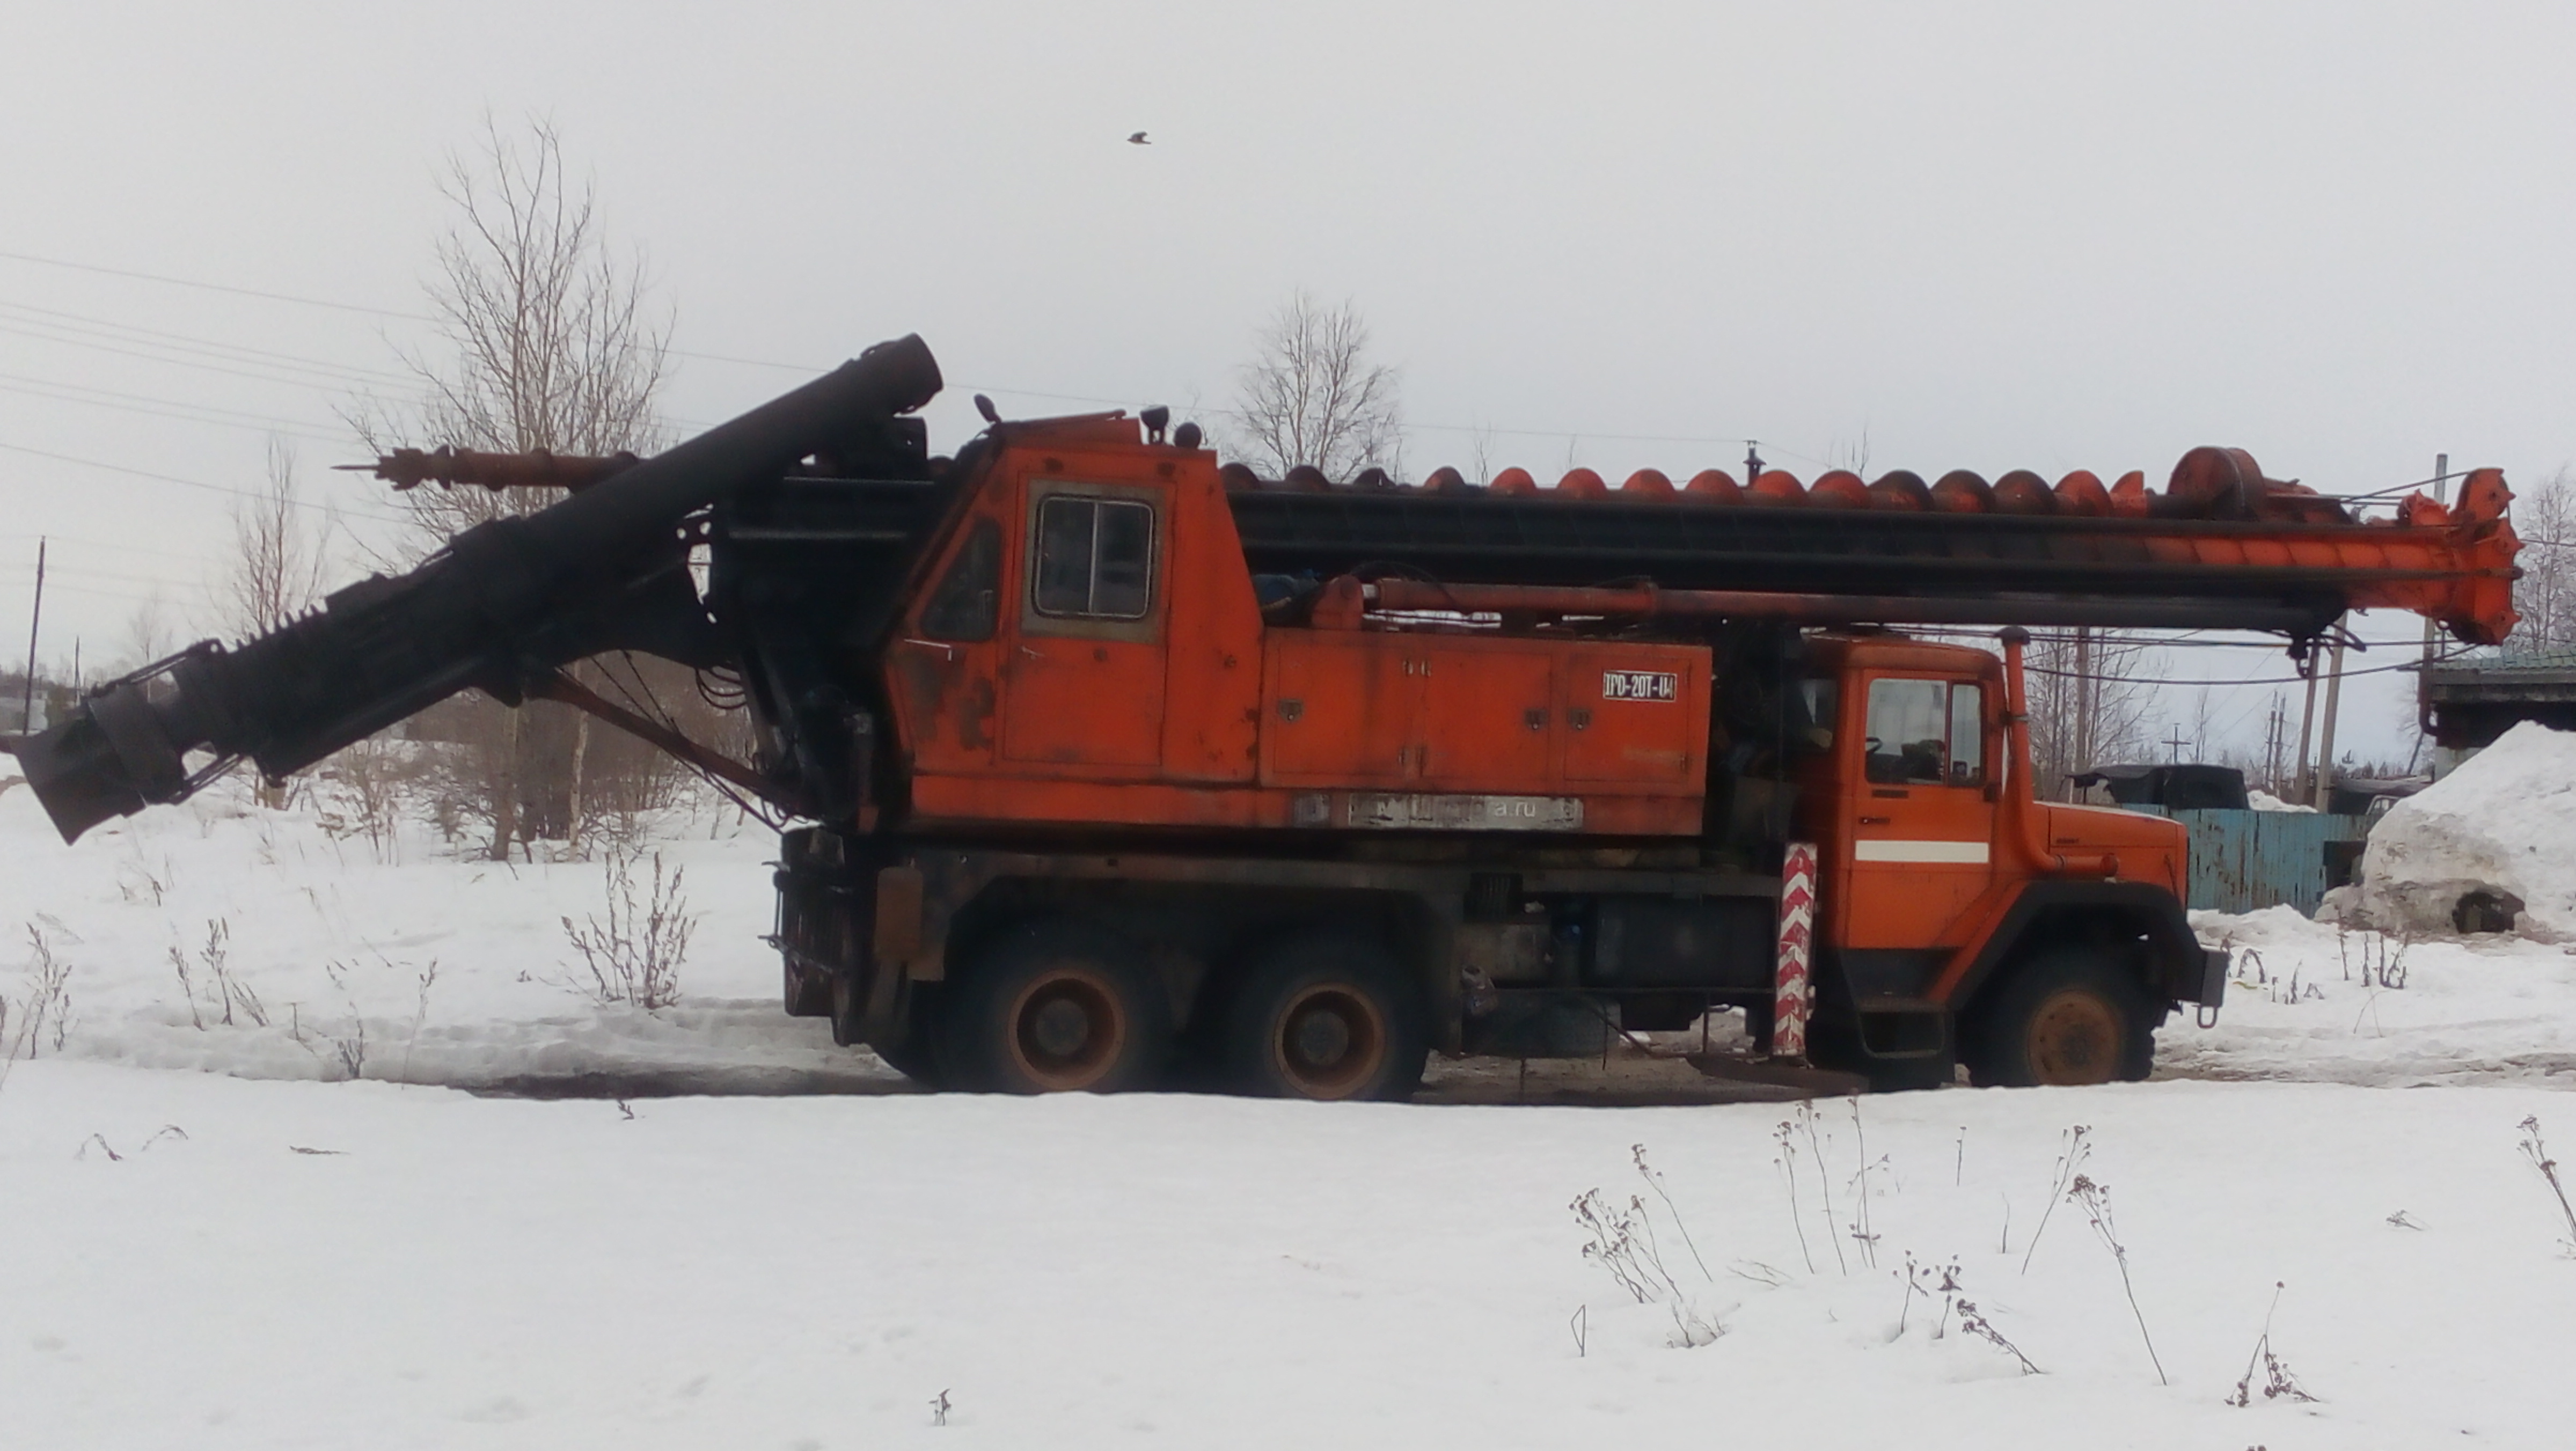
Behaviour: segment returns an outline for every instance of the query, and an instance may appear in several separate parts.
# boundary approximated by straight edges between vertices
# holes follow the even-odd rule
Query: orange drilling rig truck
[[[566,701],[656,742],[789,820],[775,877],[785,1005],[934,1086],[1013,1091],[1142,1089],[1177,1081],[1315,1098],[1405,1097],[1430,1054],[1589,1055],[1615,1030],[1674,1029],[1739,1006],[1759,1050],[1887,1085],[2094,1083],[2146,1075],[2159,1023],[2180,1007],[2216,1008],[2227,966],[2186,925],[2184,832],[2161,818],[2035,800],[2021,680],[2027,625],[2275,630],[2303,660],[2351,608],[2407,608],[2478,644],[2509,632],[2515,542],[2500,473],[2474,472],[2451,508],[2417,495],[2380,520],[2209,447],[2188,453],[2160,493],[2138,476],[1822,475],[1530,479],[1254,477],[1158,410],[993,423],[952,458],[932,457],[915,410],[941,387],[929,350],[910,337],[648,460],[401,452],[378,464],[398,485],[568,487],[548,509],[473,528],[412,573],[353,584],[305,619],[230,649],[210,641],[91,693],[69,721],[10,744],[66,840],[107,818],[183,797],[241,758],[279,777],[463,689]],[[755,759],[732,761],[572,682],[570,661],[642,650],[736,681],[758,728]],[[2001,626],[2001,653],[1897,634],[1906,625]]]

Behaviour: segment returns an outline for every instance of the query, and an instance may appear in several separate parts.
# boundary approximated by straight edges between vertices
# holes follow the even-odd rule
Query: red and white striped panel
[[[1788,846],[1784,862],[1780,905],[1771,1052],[1775,1058],[1803,1062],[1807,1056],[1807,1028],[1813,1001],[1813,987],[1809,969],[1817,885],[1817,854],[1813,843],[1793,842]]]

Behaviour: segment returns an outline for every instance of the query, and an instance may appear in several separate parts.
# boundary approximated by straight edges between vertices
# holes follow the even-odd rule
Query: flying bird
[[[1127,139],[1129,145],[1152,145],[1148,138],[1147,132],[1141,130],[1131,134]]]

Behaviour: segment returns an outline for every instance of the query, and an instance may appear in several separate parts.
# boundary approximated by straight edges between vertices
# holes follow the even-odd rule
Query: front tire
[[[1428,1055],[1428,1034],[1419,990],[1383,945],[1364,937],[1335,933],[1296,937],[1255,957],[1232,992],[1223,1025],[1223,1054],[1237,1089],[1254,1095],[1325,1100],[1362,1099],[1404,1101],[1420,1086]]]
[[[2142,982],[2113,957],[2070,943],[2044,949],[2018,964],[1973,1015],[1961,1046],[1973,1081],[1982,1086],[2077,1086],[2146,1079],[2152,1065],[2154,1031],[2159,1017]]]
[[[1152,1086],[1170,1052],[1173,1034],[1168,994],[1129,944],[1103,932],[1072,922],[1038,922],[1010,931],[984,950],[945,991],[939,1019],[940,1065],[953,1086],[972,1090],[1020,1093],[1125,1091]]]

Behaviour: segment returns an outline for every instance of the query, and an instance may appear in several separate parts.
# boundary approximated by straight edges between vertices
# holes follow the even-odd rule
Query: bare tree
[[[1400,471],[1401,417],[1396,370],[1368,361],[1369,329],[1350,301],[1327,310],[1301,289],[1290,296],[1259,334],[1255,359],[1242,370],[1235,419],[1239,448],[1255,464],[1277,474],[1308,465],[1341,480],[1371,466]]]
[[[300,511],[294,447],[282,437],[271,435],[267,444],[265,484],[258,492],[241,497],[231,512],[236,546],[222,588],[221,608],[228,626],[243,640],[265,635],[310,610],[320,598],[328,529],[309,529]]]
[[[2091,766],[2137,760],[2151,747],[2149,714],[2157,691],[2151,651],[2143,642],[2113,632],[2068,630],[2036,633],[2025,659],[2034,790],[2044,799],[2072,799],[2069,777]]]
[[[2516,501],[2513,512],[2523,547],[2517,561],[2525,573],[2515,588],[2515,602],[2523,617],[2514,644],[2527,649],[2576,649],[2576,476],[2565,465]]]
[[[136,605],[127,617],[123,646],[128,669],[138,669],[161,660],[170,654],[174,641],[174,633],[166,598],[156,584]]]
[[[266,635],[312,609],[320,597],[328,538],[328,515],[322,528],[308,528],[298,496],[295,450],[284,438],[272,434],[267,443],[265,484],[256,492],[243,495],[232,509],[235,548],[220,590],[220,608],[230,629],[243,641]],[[254,788],[257,802],[274,810],[286,805],[286,793],[282,784],[263,780]]]
[[[569,177],[558,132],[542,119],[513,136],[488,117],[475,151],[451,157],[440,185],[460,219],[437,247],[438,269],[428,288],[444,354],[407,353],[403,359],[422,385],[422,399],[407,415],[362,405],[350,419],[375,448],[406,442],[498,451],[591,454],[650,451],[661,439],[653,403],[667,375],[670,317],[655,304],[641,257],[615,255],[601,233],[592,185]],[[481,699],[445,719],[475,763],[466,776],[483,799],[463,810],[491,825],[490,855],[506,859],[515,845],[541,838],[579,839],[589,720],[550,706],[514,711]],[[465,529],[497,516],[536,512],[562,496],[558,490],[488,490],[415,489],[404,496],[412,518],[409,552],[425,556]]]

